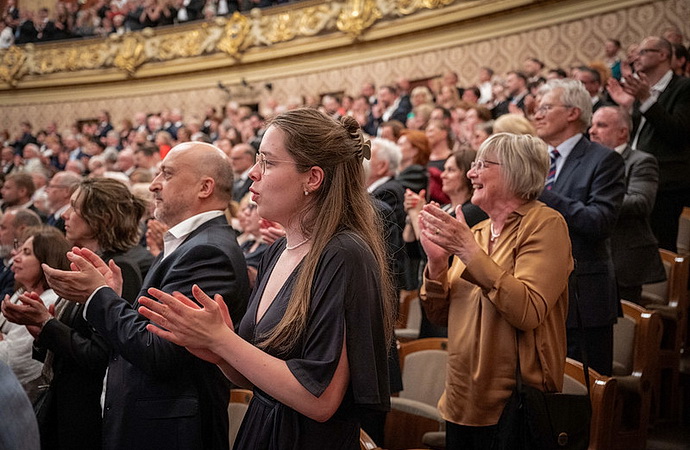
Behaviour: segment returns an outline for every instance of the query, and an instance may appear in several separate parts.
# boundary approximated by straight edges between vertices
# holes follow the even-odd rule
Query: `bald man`
[[[227,407],[229,391],[226,379],[217,367],[194,356],[185,349],[157,337],[145,329],[149,321],[137,313],[136,308],[120,297],[115,284],[101,274],[107,267],[92,256],[91,262],[76,255],[75,260],[81,270],[70,272],[45,269],[50,285],[65,298],[86,304],[85,318],[108,342],[113,350],[107,371],[103,423],[103,448],[107,450],[126,449],[228,449]],[[195,283],[210,295],[222,294],[234,322],[238,323],[245,311],[249,290],[246,262],[223,212],[231,199],[232,185],[232,168],[225,154],[218,147],[198,142],[187,142],[170,149],[149,189],[154,193],[156,218],[170,227],[164,238],[164,247],[144,280],[140,295],[146,295],[148,288],[154,287],[169,293],[177,291],[192,299],[191,288]]]

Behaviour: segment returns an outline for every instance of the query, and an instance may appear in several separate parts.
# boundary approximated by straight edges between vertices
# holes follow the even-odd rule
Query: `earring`
[[[305,196],[308,196],[309,195],[309,191],[305,188],[304,193]]]

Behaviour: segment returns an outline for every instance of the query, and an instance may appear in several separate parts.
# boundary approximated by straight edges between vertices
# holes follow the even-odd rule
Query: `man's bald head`
[[[227,157],[220,149],[210,144],[198,142],[186,142],[176,146],[167,154],[160,167],[160,171],[152,182],[149,189],[154,193],[154,199],[156,207],[155,216],[169,226],[173,226],[188,218],[203,212],[225,209],[232,198],[232,170]]]

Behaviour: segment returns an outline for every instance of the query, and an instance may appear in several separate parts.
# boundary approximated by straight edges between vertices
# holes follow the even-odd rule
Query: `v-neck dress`
[[[359,416],[368,410],[388,410],[390,404],[386,341],[384,336],[382,297],[376,261],[369,247],[354,233],[342,232],[333,237],[324,250],[317,267],[311,293],[312,297],[307,324],[298,345],[287,354],[281,355],[269,348],[264,351],[286,361],[289,369],[298,381],[313,395],[320,397],[328,386],[336,370],[345,336],[347,340],[347,354],[350,372],[350,381],[343,401],[332,418],[321,424],[280,403],[256,387],[235,444],[235,449],[359,449]],[[256,287],[250,300],[248,310],[238,328],[238,334],[246,340],[256,345],[279,323],[287,308],[299,267],[290,275],[258,323],[256,322],[257,308],[269,277],[286,245],[284,237],[267,250],[259,268]]]

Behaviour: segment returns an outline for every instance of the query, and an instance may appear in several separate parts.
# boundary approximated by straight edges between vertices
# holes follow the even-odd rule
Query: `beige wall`
[[[430,77],[450,69],[460,73],[462,85],[474,82],[479,66],[488,65],[500,73],[519,67],[527,56],[538,56],[550,67],[566,67],[602,58],[602,42],[608,37],[617,37],[625,46],[651,34],[657,34],[670,25],[678,26],[686,36],[690,36],[690,22],[680,19],[690,17],[690,2],[686,0],[662,0],[653,2],[645,2],[601,14],[587,16],[581,9],[573,10],[568,6],[579,2],[561,1],[557,5],[533,7],[499,17],[431,31],[425,34],[388,39],[391,52],[367,53],[367,43],[354,44],[348,51],[335,55],[323,54],[324,64],[314,61],[307,62],[313,69],[305,75],[281,75],[282,70],[265,70],[252,78],[256,87],[271,81],[275,98],[283,103],[290,95],[339,91],[357,93],[361,84],[368,79],[382,84],[403,76],[413,79]],[[38,128],[55,119],[63,129],[76,119],[94,117],[99,109],[109,109],[115,121],[132,116],[135,111],[154,111],[175,107],[181,107],[188,117],[202,115],[208,105],[220,107],[230,98],[216,86],[217,82],[231,79],[229,71],[217,70],[198,74],[198,82],[186,83],[184,88],[166,84],[165,79],[141,89],[137,80],[115,84],[110,91],[99,90],[97,94],[87,100],[51,102],[50,95],[33,96],[24,92],[17,92],[11,106],[2,106],[0,97],[0,129],[15,130],[20,120],[29,120]],[[226,82],[237,94],[248,94],[239,87]],[[251,67],[242,69],[252,77]],[[295,64],[304,64],[299,57],[295,57]]]

